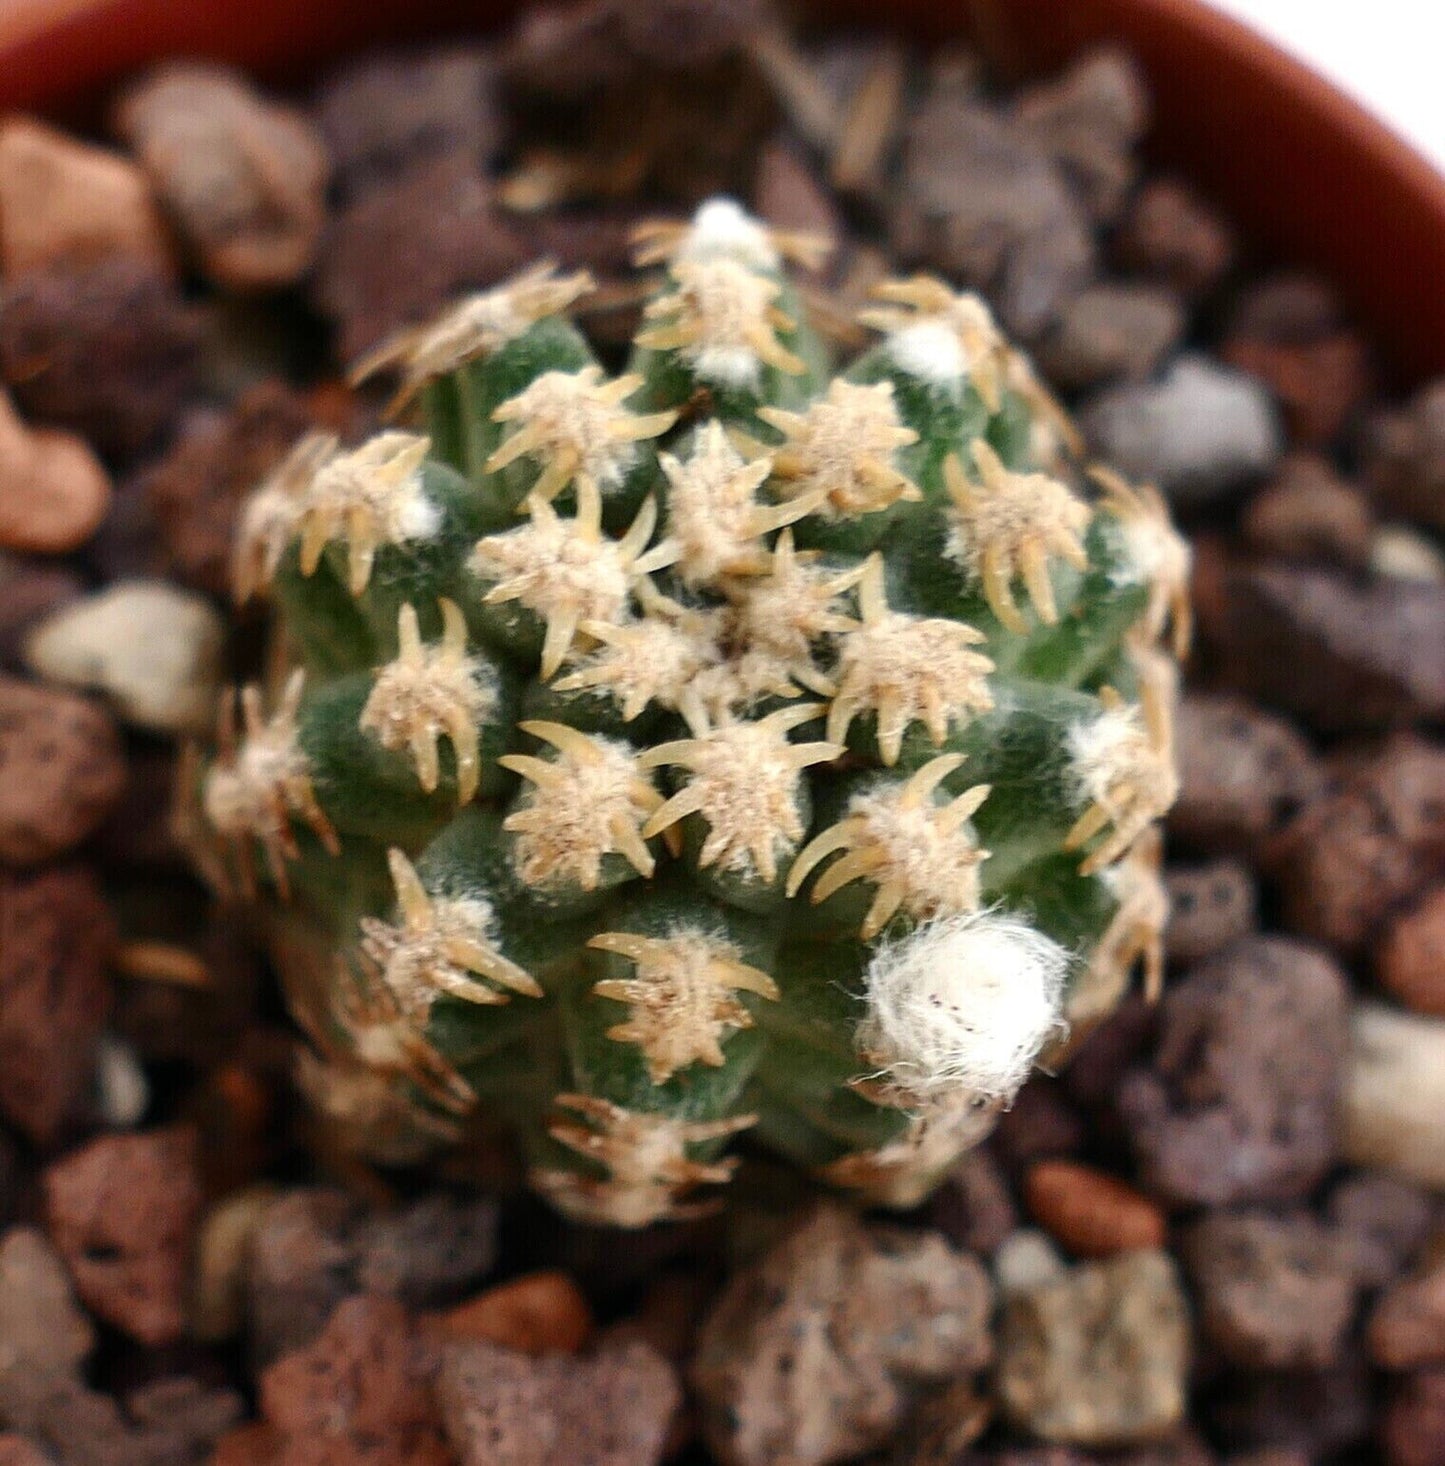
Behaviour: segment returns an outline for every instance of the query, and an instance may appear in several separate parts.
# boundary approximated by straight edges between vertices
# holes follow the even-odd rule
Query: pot
[[[1445,275],[1445,179],[1396,135],[1318,75],[1242,25],[1194,0],[893,0],[884,22],[927,38],[966,37],[1006,74],[1017,77],[1052,70],[1083,48],[1106,41],[1122,43],[1139,59],[1157,102],[1152,144],[1157,160],[1187,176],[1228,213],[1257,248],[1329,275],[1367,333],[1381,344],[1397,387],[1445,371],[1445,293],[1435,287]],[[8,0],[0,9],[0,107],[66,113],[126,73],[164,56],[201,55],[238,63],[276,80],[303,80],[316,61],[368,45],[495,22],[514,7],[499,0],[247,0]],[[812,0],[807,8],[831,22],[878,21],[877,5],[860,0]]]

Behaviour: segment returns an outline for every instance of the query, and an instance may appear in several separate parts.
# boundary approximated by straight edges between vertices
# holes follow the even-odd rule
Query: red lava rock
[[[1376,971],[1381,986],[1411,1011],[1445,1018],[1445,886],[1440,886],[1427,893],[1423,900],[1391,925],[1376,948]]]
[[[1350,331],[1338,331],[1307,342],[1274,341],[1241,335],[1230,338],[1221,347],[1221,356],[1239,369],[1265,381],[1281,404],[1291,439],[1307,447],[1323,447],[1336,440],[1366,399],[1371,383],[1369,352],[1361,337]]]
[[[1435,1212],[1431,1200],[1424,1191],[1385,1171],[1359,1171],[1345,1176],[1331,1192],[1325,1215],[1351,1253],[1355,1272],[1362,1286],[1373,1289],[1384,1285],[1411,1264],[1429,1234]]]
[[[1213,286],[1231,265],[1236,249],[1231,229],[1218,213],[1185,183],[1167,177],[1146,181],[1134,197],[1113,240],[1114,255],[1125,270],[1162,283],[1188,296],[1204,292]]]
[[[491,1270],[497,1256],[497,1206],[488,1196],[458,1197],[437,1190],[397,1210],[379,1212],[364,1219],[356,1234],[358,1287],[363,1291],[397,1297],[413,1309],[452,1303]]]
[[[965,1154],[928,1201],[925,1214],[929,1225],[959,1250],[990,1255],[1018,1225],[1018,1217],[1003,1172],[989,1146],[981,1146]]]
[[[14,866],[31,865],[64,853],[85,839],[107,815],[125,789],[126,765],[117,730],[109,714],[99,705],[78,695],[0,676],[0,862]]]
[[[317,96],[315,115],[333,160],[333,185],[348,202],[376,185],[387,183],[436,158],[459,157],[477,172],[489,167],[502,139],[505,125],[497,92],[495,65],[488,51],[478,46],[457,45],[414,54],[384,53],[346,64],[331,73]]]
[[[1445,748],[1402,733],[1389,740],[1375,753],[1344,770],[1340,789],[1306,807],[1272,843],[1268,860],[1280,886],[1284,926],[1347,952],[1359,951],[1392,912],[1403,908],[1435,879],[1445,876]]]
[[[1195,968],[1161,1002],[1159,1038],[1151,1067],[1132,1069],[1123,1082],[1118,1101],[1146,1190],[1169,1203],[1184,1205],[1283,1200],[1305,1194],[1331,1165],[1336,1147],[1338,1091],[1346,1048],[1346,985],[1342,972],[1323,954],[1278,936],[1246,938]]]
[[[1382,1368],[1393,1370],[1411,1370],[1425,1366],[1445,1366],[1445,1259],[1437,1259],[1421,1272],[1395,1280],[1379,1298],[1369,1320],[1366,1338],[1371,1358]]]
[[[49,1458],[42,1454],[39,1448],[21,1436],[10,1432],[0,1433],[0,1466],[50,1466]]]
[[[236,1427],[219,1438],[208,1466],[279,1466],[279,1460],[285,1439],[275,1428],[263,1422],[254,1422]]]
[[[260,1379],[260,1405],[267,1422],[286,1438],[279,1457],[281,1463],[325,1462],[343,1466],[444,1466],[451,1458],[440,1437],[437,1411],[429,1385],[436,1365],[403,1306],[394,1299],[359,1296],[341,1303],[320,1335],[305,1348],[285,1356],[268,1367]]]
[[[25,877],[0,874],[0,1113],[39,1146],[51,1144],[84,1095],[92,1073],[96,1041],[109,1008],[110,992],[105,969],[117,939],[112,917],[92,874],[81,866],[59,866]]]
[[[603,1345],[592,1357],[579,1359],[558,1355],[535,1358],[479,1340],[443,1346],[436,1393],[447,1433],[462,1466],[547,1466],[565,1461],[580,1466],[654,1466],[661,1460],[668,1427],[682,1397],[673,1369],[654,1350],[639,1341]]]
[[[1425,385],[1403,407],[1382,412],[1373,419],[1366,434],[1364,461],[1366,478],[1378,498],[1390,511],[1437,528],[1445,528],[1445,378]]]
[[[917,1385],[957,1378],[988,1364],[993,1349],[988,1323],[991,1301],[988,1278],[974,1258],[953,1251],[937,1236],[866,1227],[847,1211],[826,1205],[801,1222],[755,1264],[732,1277],[702,1330],[693,1366],[693,1384],[701,1400],[705,1436],[716,1455],[737,1466],[789,1461],[804,1466],[853,1456],[884,1442],[904,1418]]]
[[[38,422],[76,432],[108,458],[127,460],[158,439],[172,425],[195,386],[201,334],[199,315],[164,274],[144,262],[122,256],[84,268],[49,268],[8,279],[0,314],[0,366],[26,416]]]
[[[206,275],[223,288],[238,290],[270,289],[294,283],[311,263],[325,220],[325,191],[330,162],[323,141],[300,112],[261,98],[241,74],[223,67],[192,62],[174,62],[151,70],[122,94],[113,117],[114,126],[149,175],[187,247]]]
[[[78,548],[90,538],[104,518],[112,498],[109,475],[87,445],[75,435],[52,429],[29,430],[15,413],[6,394],[0,393],[0,547],[25,553],[58,554]]]
[[[1352,1319],[1357,1285],[1350,1251],[1335,1234],[1306,1213],[1213,1212],[1192,1227],[1184,1238],[1182,1253],[1194,1284],[1202,1331],[1225,1360],[1245,1368],[1270,1369],[1326,1366],[1333,1362]]]
[[[526,1275],[495,1287],[433,1319],[433,1325],[440,1337],[450,1340],[480,1339],[528,1354],[576,1353],[585,1347],[596,1327],[587,1300],[567,1273],[551,1270]]]
[[[249,389],[227,412],[201,408],[187,417],[167,455],[144,473],[141,480],[169,560],[169,571],[184,582],[218,597],[229,596],[231,548],[236,517],[243,499],[271,472],[312,423],[303,402],[280,381],[270,380]]]
[[[1445,711],[1445,584],[1382,578],[1360,584],[1339,573],[1318,568],[1277,564],[1239,567],[1230,574],[1220,652],[1230,681],[1326,732],[1387,726],[1411,719],[1438,719]]]
[[[1041,1162],[1030,1169],[1024,1185],[1028,1209],[1036,1221],[1062,1245],[1077,1257],[1100,1258],[1131,1250],[1163,1247],[1167,1224],[1163,1213],[1154,1202],[1121,1180],[1087,1165],[1058,1160]]]
[[[463,160],[455,157],[430,163],[392,184],[379,186],[336,217],[323,248],[314,286],[318,306],[340,326],[339,356],[351,361],[400,328],[436,313],[462,292],[494,284],[522,267],[532,256],[526,241],[495,206],[491,186]],[[427,219],[427,229],[417,233],[415,220]],[[407,270],[396,270],[398,258],[407,259]]]
[[[1425,1370],[1410,1376],[1398,1385],[1385,1408],[1378,1433],[1387,1466],[1441,1466],[1445,1459],[1445,1370]]]
[[[84,144],[31,118],[10,116],[0,128],[0,258],[7,284],[23,272],[62,262],[83,264],[116,254],[131,255],[167,272],[170,267],[169,247],[144,174],[131,161],[114,152]]]
[[[1244,511],[1241,526],[1246,542],[1257,552],[1288,560],[1330,564],[1361,570],[1369,560],[1375,518],[1368,498],[1360,489],[1343,479],[1328,461],[1314,454],[1293,453],[1282,462],[1274,478],[1253,497]]]
[[[1171,961],[1186,965],[1202,960],[1255,930],[1257,920],[1255,883],[1249,868],[1239,861],[1227,859],[1196,867],[1169,867],[1164,878],[1169,896],[1170,914],[1165,936],[1166,950]]]
[[[47,1214],[54,1242],[65,1258],[82,1299],[97,1315],[152,1348],[176,1341],[184,1330],[183,1297],[187,1279],[191,1238],[202,1200],[196,1174],[196,1136],[187,1128],[104,1136],[49,1167],[44,1178]]]
[[[1182,791],[1168,818],[1169,832],[1187,846],[1207,853],[1250,855],[1300,809],[1325,789],[1325,772],[1307,743],[1287,722],[1238,697],[1194,693],[1184,696],[1178,714],[1176,736]]]

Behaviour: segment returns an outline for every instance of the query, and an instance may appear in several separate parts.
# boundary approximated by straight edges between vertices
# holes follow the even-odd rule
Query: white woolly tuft
[[[735,389],[756,388],[761,378],[761,362],[753,350],[737,347],[703,347],[694,350],[691,358],[695,375],[702,381]]]
[[[1137,768],[1140,749],[1145,739],[1143,724],[1137,706],[1125,705],[1103,711],[1097,716],[1074,725],[1068,732],[1069,755],[1081,803],[1107,803],[1111,791]]]
[[[1191,559],[1189,544],[1168,525],[1152,517],[1140,516],[1120,519],[1118,523],[1126,554],[1124,558],[1116,562],[1110,574],[1110,582],[1117,586],[1141,584],[1187,582]]]
[[[440,508],[420,490],[418,485],[418,490],[399,507],[397,527],[405,540],[430,540],[439,533],[442,523],[442,513]]]
[[[779,267],[780,259],[765,226],[746,212],[740,204],[728,197],[717,197],[703,203],[695,213],[689,230],[677,252],[676,258],[699,260],[726,256],[754,269],[770,271]]]
[[[970,364],[957,331],[943,319],[926,319],[892,332],[887,339],[888,352],[903,371],[932,385],[946,387],[955,392],[961,391]]]
[[[880,1068],[880,1076],[905,1096],[927,1103],[963,1092],[985,1101],[1010,1100],[1027,1077],[1037,1053],[1060,1031],[1064,979],[1071,959],[1063,948],[1021,919],[985,912],[935,921],[877,952],[867,974],[867,1013],[856,1034],[861,1048]]]

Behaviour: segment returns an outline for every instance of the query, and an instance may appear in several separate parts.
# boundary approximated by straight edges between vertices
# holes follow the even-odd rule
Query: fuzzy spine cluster
[[[387,345],[362,367],[395,378],[394,425],[358,447],[307,438],[246,506],[234,555],[237,594],[275,602],[275,685],[226,700],[217,748],[189,772],[187,827],[211,877],[257,897],[289,1004],[311,1041],[299,1077],[339,1144],[386,1162],[502,1126],[520,1137],[535,1186],[572,1217],[634,1227],[709,1206],[737,1165],[728,1142],[746,1133],[837,1185],[892,1204],[916,1201],[1010,1100],[1037,1059],[1113,1006],[1139,963],[1156,984],[1163,921],[1156,824],[1176,793],[1171,727],[1176,658],[1187,640],[1187,553],[1155,492],[1081,465],[1071,427],[979,300],[926,277],[887,282],[863,319],[878,339],[841,372],[810,324],[787,263],[820,260],[824,242],[770,230],[726,199],[640,233],[639,262],[657,273],[629,361],[609,372],[567,316],[591,281],[540,265]]]

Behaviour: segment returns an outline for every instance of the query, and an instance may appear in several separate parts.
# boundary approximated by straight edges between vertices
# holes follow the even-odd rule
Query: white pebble
[[[1354,1164],[1390,1169],[1424,1186],[1445,1190],[1445,1020],[1408,1014],[1374,1002],[1357,1004],[1351,1016],[1351,1041],[1343,1103],[1344,1152]]]

